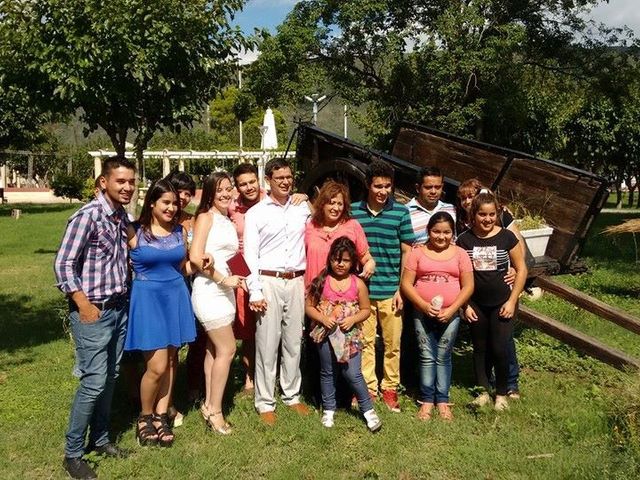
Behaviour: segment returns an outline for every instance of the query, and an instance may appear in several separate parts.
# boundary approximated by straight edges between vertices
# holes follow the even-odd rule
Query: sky
[[[248,0],[244,10],[236,17],[236,21],[246,33],[252,33],[254,28],[267,28],[273,32],[276,26],[282,22],[297,0]],[[636,36],[640,36],[640,0],[610,0],[608,4],[603,4],[592,11],[591,17],[610,26],[620,26],[627,25],[635,31]]]

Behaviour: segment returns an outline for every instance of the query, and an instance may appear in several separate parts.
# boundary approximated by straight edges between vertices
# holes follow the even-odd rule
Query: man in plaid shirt
[[[123,206],[130,202],[135,186],[135,167],[125,157],[112,157],[104,161],[100,178],[101,194],[70,217],[55,261],[54,268],[58,288],[69,297],[70,323],[76,350],[76,367],[74,371],[80,380],[71,411],[69,425],[66,436],[64,467],[72,478],[87,479],[96,478],[96,474],[82,458],[86,450],[113,457],[122,457],[126,453],[110,442],[108,431],[111,402],[126,333],[128,309],[127,292],[127,229],[129,222]],[[88,445],[85,450],[85,437],[89,429]]]

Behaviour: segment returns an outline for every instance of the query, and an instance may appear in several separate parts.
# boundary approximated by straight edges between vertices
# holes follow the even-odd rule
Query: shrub
[[[51,186],[56,196],[67,198],[71,201],[73,199],[83,200],[84,180],[78,176],[65,174],[61,174],[57,175]]]

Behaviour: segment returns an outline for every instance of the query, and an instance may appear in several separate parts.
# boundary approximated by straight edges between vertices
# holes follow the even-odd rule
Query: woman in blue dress
[[[188,290],[182,273],[190,274],[191,270],[187,255],[186,234],[182,226],[177,223],[180,216],[180,204],[178,195],[170,182],[166,180],[159,180],[150,187],[147,193],[139,220],[129,227],[128,240],[134,277],[131,293],[129,320],[125,350],[141,350],[147,367],[140,383],[141,412],[137,422],[136,437],[141,445],[157,444],[161,446],[171,446],[174,439],[167,414],[169,399],[170,360],[180,346],[194,340],[195,336],[194,316]]]

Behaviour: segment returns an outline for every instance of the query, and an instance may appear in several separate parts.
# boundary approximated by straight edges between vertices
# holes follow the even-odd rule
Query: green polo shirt
[[[409,210],[403,205],[390,198],[378,215],[373,215],[367,206],[366,201],[356,202],[351,205],[351,214],[361,225],[366,235],[372,255],[376,263],[376,270],[369,283],[370,298],[374,300],[384,300],[392,297],[399,288],[401,257],[401,243],[412,244],[415,240]]]

